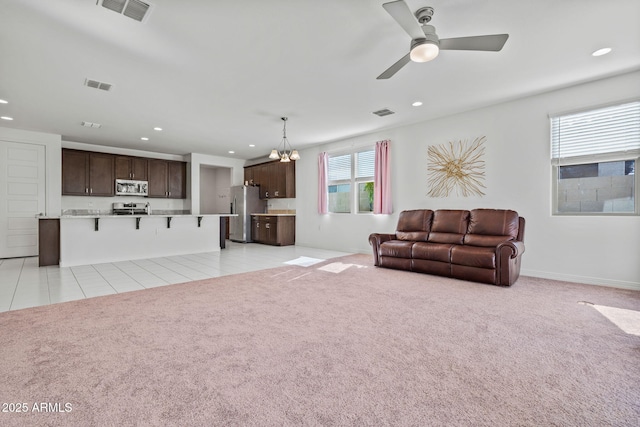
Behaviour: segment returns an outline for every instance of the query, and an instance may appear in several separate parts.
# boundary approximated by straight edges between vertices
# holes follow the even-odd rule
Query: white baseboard
[[[548,279],[595,285],[611,287],[634,290],[640,290],[640,282],[623,281],[611,279],[582,276],[534,270],[522,269],[521,271],[521,275]]]

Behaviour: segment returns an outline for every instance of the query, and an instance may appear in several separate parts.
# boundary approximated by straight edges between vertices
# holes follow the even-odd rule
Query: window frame
[[[340,215],[349,214],[362,215],[373,214],[373,207],[367,211],[361,211],[359,201],[359,185],[369,182],[374,182],[374,175],[366,176],[357,176],[358,164],[358,154],[365,152],[372,152],[374,157],[374,165],[375,163],[375,146],[362,146],[348,151],[344,151],[329,153],[328,168],[330,167],[330,159],[333,157],[350,156],[350,179],[345,179],[335,180],[327,179],[327,185],[326,189],[328,197],[328,213]],[[331,205],[329,195],[329,187],[335,185],[349,184],[349,212],[335,212],[331,210]],[[329,168],[327,175],[332,175]]]
[[[549,115],[550,131],[550,146],[552,189],[551,212],[552,216],[636,216],[640,215],[640,178],[638,178],[637,168],[640,163],[640,148],[634,148],[624,151],[615,151],[593,154],[589,154],[560,157],[554,157],[556,148],[554,144],[554,119],[565,116],[569,116],[581,113],[587,113],[610,107],[614,107],[632,103],[638,103],[640,100],[634,99],[567,112]],[[575,165],[586,165],[596,163],[618,162],[619,161],[635,161],[635,168],[633,182],[633,211],[614,211],[616,212],[604,211],[597,212],[589,211],[582,212],[574,211],[560,211],[559,193],[560,177],[560,168]]]

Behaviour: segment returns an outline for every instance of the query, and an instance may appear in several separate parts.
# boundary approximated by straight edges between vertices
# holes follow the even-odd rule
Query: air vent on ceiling
[[[137,0],[100,0],[103,7],[128,17],[137,21],[142,22],[148,17],[151,8],[150,4]]]
[[[381,117],[384,116],[390,115],[396,113],[388,109],[380,109],[382,110],[375,111],[372,113]]]
[[[100,128],[101,126],[101,124],[90,122],[83,121],[82,124],[82,126],[92,128]]]
[[[98,81],[86,78],[85,81],[84,85],[89,87],[98,89],[106,91],[110,91],[113,85],[108,83]]]

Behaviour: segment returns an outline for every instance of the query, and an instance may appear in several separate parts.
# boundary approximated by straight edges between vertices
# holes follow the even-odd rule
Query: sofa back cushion
[[[512,210],[486,209],[475,209],[470,212],[470,216],[468,232],[464,239],[464,244],[476,246],[495,246],[505,241],[514,240],[517,238],[519,225],[519,217],[518,213]]]
[[[433,210],[421,209],[419,210],[406,210],[401,212],[399,216],[396,233],[396,238],[399,240],[426,241],[430,231],[433,214]]]
[[[430,233],[428,239],[429,242],[439,243],[462,244],[466,232],[468,227],[470,211],[464,210],[436,210],[433,215],[433,220]]]

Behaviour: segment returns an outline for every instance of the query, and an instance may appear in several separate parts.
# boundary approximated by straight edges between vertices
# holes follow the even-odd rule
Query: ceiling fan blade
[[[413,39],[420,38],[424,38],[424,33],[422,30],[420,25],[410,10],[408,6],[403,0],[386,3],[383,3],[383,7]]]
[[[464,50],[487,51],[501,51],[509,36],[508,34],[497,34],[495,35],[490,35],[441,39],[439,47],[442,50]]]
[[[391,77],[396,73],[410,61],[410,53],[408,53],[395,63],[380,75],[376,79],[387,79]]]

